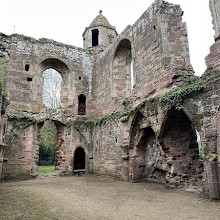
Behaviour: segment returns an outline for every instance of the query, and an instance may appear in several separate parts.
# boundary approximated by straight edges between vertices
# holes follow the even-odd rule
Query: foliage
[[[53,121],[48,120],[46,121],[45,121],[43,126],[40,131],[40,137],[39,156],[39,164],[42,165],[50,165],[54,164],[55,160],[55,155],[56,149],[55,144],[56,146],[57,130],[57,129]]]
[[[162,95],[159,95],[145,100],[139,104],[128,110],[124,110],[120,112],[116,112],[105,116],[101,118],[90,119],[88,120],[82,120],[84,119],[74,121],[72,124],[79,132],[85,125],[86,128],[90,127],[92,131],[96,126],[100,126],[111,120],[116,122],[125,116],[128,117],[132,115],[133,115],[134,118],[135,116],[140,110],[140,109],[145,108],[146,111],[155,114],[157,114],[158,109],[158,105],[162,105],[163,109],[165,112],[171,109],[172,108],[181,109],[184,98],[191,95],[191,94],[196,93],[202,90],[205,86],[204,81],[203,84],[201,78],[196,76],[191,76],[193,77],[190,77],[185,80],[185,84],[181,87],[173,91],[168,92]]]
[[[26,115],[21,115],[15,114],[8,112],[6,113],[9,119],[23,119],[21,120],[26,119],[27,119],[33,122],[36,122],[36,119],[33,117]]]
[[[186,86],[178,88],[177,90],[171,91],[160,96],[161,103],[163,104],[164,108],[166,111],[174,107],[177,109],[181,109],[181,105],[183,101],[183,98],[191,94],[191,93],[200,91],[203,88],[201,84],[201,80],[199,77],[193,76],[194,77],[190,77],[186,80],[187,84]]]
[[[38,172],[41,173],[48,173],[54,171],[55,171],[55,166],[42,166],[38,168]]]

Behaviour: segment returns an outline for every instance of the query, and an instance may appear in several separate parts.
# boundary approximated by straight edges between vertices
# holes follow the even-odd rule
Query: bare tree
[[[43,103],[44,103],[46,107],[55,109],[59,107],[60,105],[60,95],[61,91],[62,79],[61,75],[56,70],[52,69],[48,69],[43,72],[44,83],[43,88]]]

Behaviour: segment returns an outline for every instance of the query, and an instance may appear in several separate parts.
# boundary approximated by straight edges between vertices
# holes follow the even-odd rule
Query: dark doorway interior
[[[78,147],[75,152],[74,157],[74,170],[80,170],[85,169],[85,152],[83,148],[79,147]]]
[[[86,115],[86,96],[82,94],[80,96],[79,94],[78,101],[78,115]]]

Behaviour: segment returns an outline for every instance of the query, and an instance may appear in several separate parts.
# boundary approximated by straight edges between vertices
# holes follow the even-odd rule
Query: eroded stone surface
[[[65,174],[72,174],[74,170],[75,154],[79,147],[84,152],[85,158],[84,163],[85,173],[107,174],[128,181],[140,181],[147,180],[161,182],[172,187],[203,187],[204,192],[211,198],[219,199],[220,193],[219,121],[220,117],[219,112],[219,79],[219,40],[211,48],[211,52],[206,59],[208,68],[201,80],[193,76],[193,70],[190,63],[186,25],[182,21],[182,11],[180,7],[160,0],[156,0],[132,26],[128,26],[118,36],[115,29],[101,13],[83,33],[84,41],[84,49],[56,42],[52,40],[44,39],[39,40],[15,34],[8,36],[0,34],[0,56],[4,65],[4,83],[10,99],[6,140],[3,169],[5,179],[36,177],[39,153],[40,130],[45,120],[49,119],[53,121],[57,128],[56,155],[56,169]],[[43,89],[43,81],[42,72],[49,68],[54,68],[61,74],[63,81],[61,91],[61,105],[59,109],[48,109],[42,104]],[[79,99],[80,94],[85,98],[82,115]],[[220,2],[215,0],[216,5]]]

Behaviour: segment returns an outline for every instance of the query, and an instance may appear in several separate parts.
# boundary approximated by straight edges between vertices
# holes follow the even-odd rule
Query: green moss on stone
[[[8,119],[12,119],[25,120],[26,119],[33,122],[34,122],[38,121],[33,117],[26,115],[21,115],[15,114],[8,112],[6,113],[8,117]]]
[[[164,110],[169,110],[172,108],[181,109],[182,103],[184,99],[185,98],[191,94],[199,92],[203,87],[203,85],[201,83],[201,79],[198,77],[193,76],[188,78],[185,85],[173,91],[168,92],[160,96],[161,102],[164,108]]]

